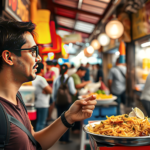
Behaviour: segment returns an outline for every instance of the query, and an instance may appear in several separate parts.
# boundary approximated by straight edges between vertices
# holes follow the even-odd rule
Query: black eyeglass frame
[[[21,50],[19,51],[28,50],[32,50],[36,51],[36,57],[38,57],[39,53],[39,51],[38,46],[35,46],[31,48],[21,49],[15,49],[11,50],[14,51],[18,50],[16,51]]]

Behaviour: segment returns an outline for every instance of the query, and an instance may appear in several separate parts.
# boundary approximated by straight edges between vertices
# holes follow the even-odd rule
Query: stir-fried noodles
[[[149,136],[150,132],[150,124],[147,117],[144,118],[146,119],[140,119],[136,117],[129,117],[129,116],[125,114],[123,115],[107,117],[107,120],[99,122],[101,123],[99,124],[95,124],[95,125],[93,128],[92,125],[90,125],[88,127],[88,131],[93,133],[98,134],[112,136],[130,137],[147,136]]]

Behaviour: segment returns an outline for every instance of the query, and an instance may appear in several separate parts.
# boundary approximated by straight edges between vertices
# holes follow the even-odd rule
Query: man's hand
[[[43,94],[47,94],[44,89],[42,92]]]
[[[65,114],[65,116],[68,122],[71,124],[77,121],[80,121],[88,118],[91,117],[92,114],[96,104],[97,104],[97,101],[94,99],[97,98],[93,95],[89,97],[81,100],[76,100]]]

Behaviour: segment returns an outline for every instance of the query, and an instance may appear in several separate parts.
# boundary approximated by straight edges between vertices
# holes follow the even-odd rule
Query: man
[[[126,83],[126,67],[124,63],[119,63],[119,59],[117,59],[116,64],[116,66],[110,69],[108,77],[108,84],[110,92],[114,95],[117,96],[117,100],[116,100],[118,104],[117,110],[117,114],[120,115],[120,103],[126,104],[125,103],[125,99]]]
[[[97,73],[96,82],[103,81],[104,81],[103,78],[103,73],[102,66],[98,64],[97,65],[97,69],[98,69]]]
[[[86,72],[84,76],[83,77],[84,82],[85,81],[89,81],[90,79],[90,69],[89,71],[90,64],[88,62],[85,67],[86,68]]]
[[[61,79],[63,75],[64,78],[63,83],[65,83],[68,77],[67,73],[68,69],[68,66],[65,64],[61,65],[61,67],[60,74],[58,78],[54,80],[53,88],[53,92],[52,97],[54,102],[56,102],[57,114],[58,117],[66,110],[69,108],[72,102],[71,101],[72,99],[70,94],[75,95],[77,94],[77,90],[75,88],[74,83],[72,77],[69,77],[68,82],[67,81],[68,88],[63,90],[59,91],[59,89],[61,85]],[[64,144],[69,142],[69,130],[58,140],[62,143],[64,143]],[[66,99],[68,100],[68,103],[63,104],[63,102],[59,104],[57,100],[58,100],[59,97],[61,99],[58,101],[62,101],[64,100],[63,98],[64,94],[66,95],[65,98]],[[61,92],[61,97],[58,96],[59,92]],[[69,102],[70,100],[70,104]]]
[[[51,87],[53,87],[53,83],[54,79],[56,79],[59,75],[60,66],[59,65],[57,62],[48,61],[47,63],[48,67],[47,65],[48,69],[46,70],[48,71],[44,76],[50,84]],[[55,120],[51,117],[52,113],[53,110],[55,106],[52,99],[52,97],[51,95],[49,103],[50,105],[48,112],[47,122],[48,121],[53,121]]]
[[[86,70],[86,68],[81,66],[76,70],[78,71],[71,76],[73,78],[75,86],[76,89],[79,90],[82,88],[84,88],[87,84],[91,82],[92,81],[87,81],[81,82],[81,78],[85,76]],[[77,121],[72,129],[75,134],[78,134],[80,131],[80,121],[78,121],[78,123]],[[73,95],[72,98],[73,102],[77,100],[75,99],[78,99],[77,95]]]
[[[76,72],[76,69],[74,65],[72,64],[70,68],[69,68],[67,72],[68,76],[70,76]]]
[[[53,67],[53,64],[50,60],[49,62],[48,60],[47,65],[46,67],[47,71],[44,75],[44,77],[52,88],[53,85],[53,82],[56,77],[56,75],[54,71],[50,69]]]
[[[147,77],[144,87],[143,92],[142,90],[141,98],[140,98],[142,103],[144,107],[148,117],[150,117],[150,73]]]
[[[73,78],[76,89],[78,90],[85,87],[88,83],[91,83],[91,81],[87,81],[81,82],[81,78],[83,78],[85,76],[86,72],[86,68],[81,66],[81,67],[78,68],[76,73],[72,74],[71,77]]]
[[[44,129],[38,132],[34,132],[27,114],[23,106],[20,101],[15,97],[22,83],[34,80],[36,77],[37,66],[37,62],[42,61],[38,53],[38,48],[33,38],[33,35],[35,27],[33,23],[29,22],[25,22],[9,21],[1,19],[0,20],[0,65],[0,102],[3,106],[7,113],[15,118],[23,124],[40,144],[43,150],[45,150],[51,147],[67,130],[75,121],[79,121],[87,118],[91,116],[95,105],[96,105],[95,96],[92,96],[86,99],[77,101],[64,113],[52,124]],[[10,123],[10,136],[8,145],[4,146],[6,150],[35,150],[36,148],[32,143],[25,132],[23,131],[14,124]]]
[[[36,79],[32,81],[32,85],[34,86],[36,90],[35,91],[35,96],[36,102],[35,100],[35,105],[37,112],[37,116],[36,131],[39,131],[44,128],[46,124],[46,120],[47,118],[49,105],[50,95],[52,93],[52,89],[49,85],[45,78],[43,77],[42,77],[44,72],[43,67],[44,69],[44,65],[42,63],[38,63],[38,66],[36,74],[37,74]]]
[[[53,61],[53,66],[51,67],[51,71],[54,71],[55,73],[55,78],[57,78],[59,76],[60,72],[60,66],[57,61]]]

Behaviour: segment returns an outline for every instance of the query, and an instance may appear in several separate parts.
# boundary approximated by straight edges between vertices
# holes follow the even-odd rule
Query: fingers
[[[97,103],[96,99],[95,101],[95,96],[93,95],[85,99],[79,100],[76,101],[76,104],[79,105],[96,105]]]
[[[93,105],[86,105],[88,106],[84,106],[83,105],[82,110],[90,109],[88,110],[94,110],[95,106]]]
[[[84,101],[95,100],[96,98],[96,96],[95,95],[91,95],[91,96],[84,99]]]
[[[87,116],[90,117],[91,117],[91,116],[93,112],[92,110],[86,109],[87,110],[82,110],[83,113],[87,113]]]

